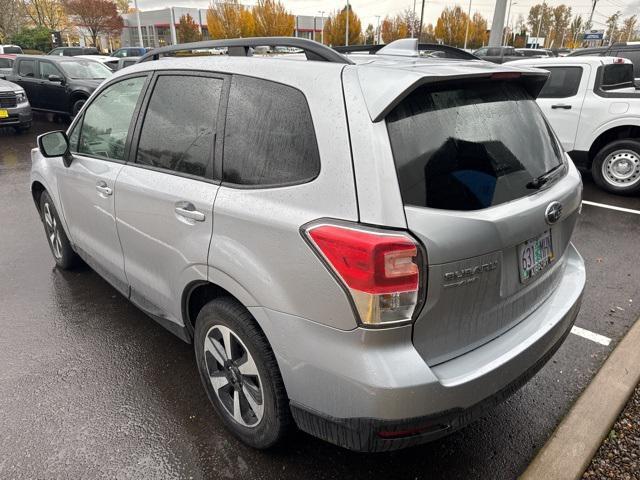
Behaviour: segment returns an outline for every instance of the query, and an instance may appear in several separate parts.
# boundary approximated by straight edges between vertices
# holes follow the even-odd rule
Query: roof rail
[[[203,41],[173,45],[154,49],[148,52],[139,59],[137,63],[158,59],[163,56],[176,52],[183,51],[216,48],[228,48],[228,56],[251,56],[254,48],[263,46],[276,47],[291,47],[303,50],[308,60],[333,62],[331,63],[353,64],[353,62],[334,50],[320,43],[308,39],[293,37],[255,37],[251,38],[241,38]]]
[[[468,60],[477,60],[478,57],[461,49],[446,45],[427,43],[418,43],[417,49],[418,54],[412,53],[409,55],[409,50],[406,50],[406,46],[401,47],[407,51],[403,56],[419,56],[419,52],[437,51],[445,53],[445,58],[450,58]],[[341,46],[333,47],[337,52],[344,53],[367,52],[370,54],[376,54],[384,48],[392,46],[396,42],[392,42],[386,45],[382,44],[374,45],[363,45]],[[399,52],[393,53],[389,48],[388,53],[380,52],[379,55],[386,55],[400,54]],[[401,44],[393,50],[400,50]],[[416,52],[415,47],[411,51]]]

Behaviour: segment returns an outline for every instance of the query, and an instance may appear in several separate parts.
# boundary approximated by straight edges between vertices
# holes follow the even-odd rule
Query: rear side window
[[[600,88],[603,90],[611,90],[632,87],[634,86],[634,78],[633,65],[627,63],[625,64],[608,64],[603,66],[602,78]]]
[[[35,60],[21,60],[19,63],[19,75],[25,77],[34,77],[35,73]]]
[[[140,136],[136,162],[141,164],[202,177],[207,176],[207,172],[212,166],[213,148],[220,97],[223,83],[223,79],[195,76],[162,75],[157,80],[148,106]]]
[[[305,96],[298,90],[278,83],[234,75],[230,90],[225,130],[223,168],[223,181],[241,185],[264,186],[275,186],[299,183],[310,181],[318,175],[320,170],[320,161],[312,119]]]
[[[636,78],[640,78],[640,45],[637,50],[622,50],[618,51],[615,55],[629,60],[633,63],[634,69],[634,75]]]
[[[551,73],[539,95],[539,98],[561,98],[572,97],[577,93],[582,75],[582,67],[546,67],[542,66],[538,67],[544,69]]]
[[[402,196],[405,204],[439,209],[474,210],[504,203],[533,193],[530,182],[562,164],[562,154],[557,142],[533,98],[518,84],[511,82],[486,81],[437,87],[424,86],[415,90],[388,115],[386,120]]]

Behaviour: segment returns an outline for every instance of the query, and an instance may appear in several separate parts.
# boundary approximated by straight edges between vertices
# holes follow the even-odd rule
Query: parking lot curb
[[[609,356],[589,385],[571,408],[550,438],[520,477],[521,480],[558,479],[580,479],[640,380],[640,319],[638,319]]]

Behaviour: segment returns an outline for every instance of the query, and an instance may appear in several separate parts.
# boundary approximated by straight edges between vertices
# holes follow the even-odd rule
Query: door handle
[[[573,107],[571,105],[563,104],[556,104],[551,106],[552,109],[564,109],[569,110]]]
[[[197,210],[193,204],[193,203],[185,201],[177,202],[175,206],[175,213],[183,217],[196,221],[201,222],[205,220],[205,214]]]
[[[112,195],[113,191],[110,187],[108,187],[107,183],[103,181],[99,181],[96,185],[96,190],[103,195],[108,196]]]

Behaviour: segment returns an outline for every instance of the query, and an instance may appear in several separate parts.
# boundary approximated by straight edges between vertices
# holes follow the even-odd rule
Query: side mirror
[[[69,141],[65,131],[53,131],[41,135],[37,137],[37,144],[40,152],[45,158],[62,157],[65,167],[69,167],[73,158],[70,152]]]
[[[57,82],[62,84],[63,83],[63,79],[60,76],[56,75],[50,75],[49,74],[48,79],[50,82]]]

